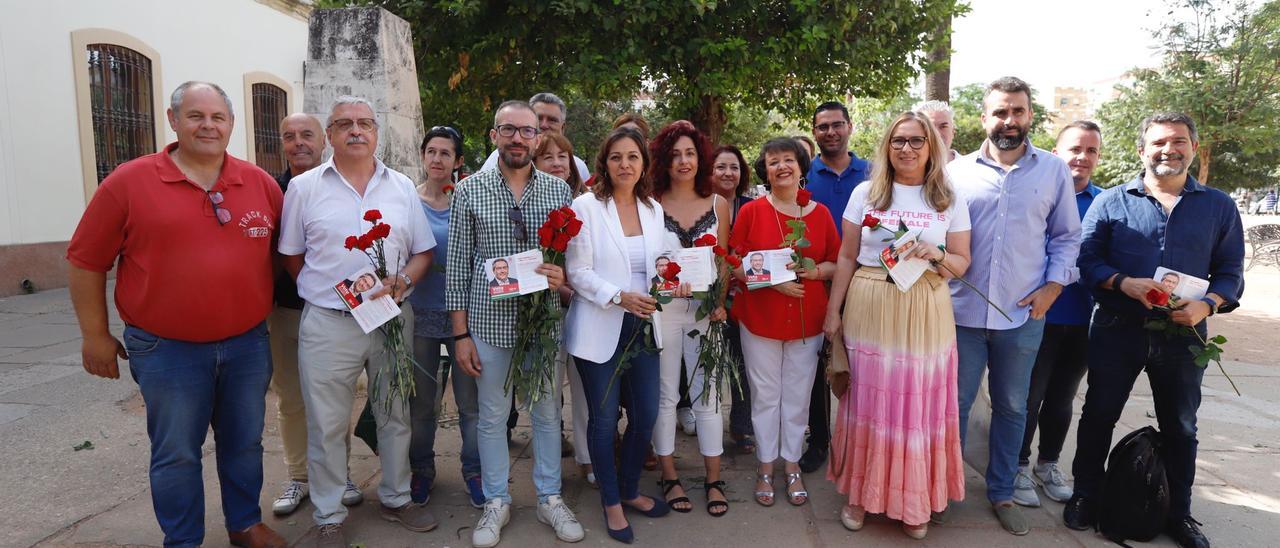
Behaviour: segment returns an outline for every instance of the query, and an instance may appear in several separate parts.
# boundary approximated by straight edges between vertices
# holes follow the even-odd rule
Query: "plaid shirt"
[[[526,228],[527,238],[523,243],[516,239],[508,212],[516,205],[514,196],[498,168],[476,172],[458,184],[453,196],[448,243],[445,297],[447,310],[466,310],[468,314],[468,329],[487,343],[502,348],[514,347],[516,338],[515,327],[519,299],[495,301],[490,298],[483,266],[485,260],[519,253],[537,247],[537,230],[546,220],[550,212],[571,202],[571,189],[562,180],[535,169],[518,205]]]

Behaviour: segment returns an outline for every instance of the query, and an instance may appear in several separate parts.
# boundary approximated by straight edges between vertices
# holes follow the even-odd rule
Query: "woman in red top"
[[[741,325],[742,348],[752,395],[752,420],[756,436],[759,465],[755,496],[759,504],[772,507],[774,500],[772,478],[774,463],[780,455],[784,462],[788,500],[795,506],[808,501],[797,462],[802,452],[811,391],[817,365],[828,294],[824,283],[834,274],[840,243],[832,217],[825,206],[809,199],[809,193],[801,188],[803,174],[808,172],[809,156],[794,139],[778,138],[766,142],[754,166],[757,174],[771,189],[765,197],[742,206],[735,223],[730,242],[735,251],[744,257],[755,251],[782,249],[785,236],[793,231],[787,221],[802,219],[809,246],[800,248],[801,255],[814,261],[817,267],[808,271],[790,263],[786,268],[795,272],[797,280],[740,293],[734,301],[734,312]],[[745,282],[746,274],[741,267],[734,274]]]

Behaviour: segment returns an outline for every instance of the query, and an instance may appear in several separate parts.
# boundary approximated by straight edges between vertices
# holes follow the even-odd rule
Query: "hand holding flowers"
[[[1198,301],[1184,301],[1174,294],[1167,292],[1152,279],[1152,287],[1137,283],[1148,280],[1128,278],[1124,282],[1136,282],[1129,285],[1125,293],[1141,287],[1147,288],[1146,292],[1141,294],[1140,302],[1152,309],[1165,312],[1168,316],[1148,319],[1144,324],[1145,329],[1162,333],[1166,337],[1193,337],[1201,344],[1188,346],[1188,350],[1192,353],[1194,365],[1204,369],[1210,361],[1215,362],[1238,396],[1241,394],[1231,378],[1226,372],[1221,361],[1223,349],[1221,345],[1227,343],[1227,338],[1220,334],[1206,340],[1194,327],[1209,314],[1186,310],[1198,304],[1208,309],[1208,304]],[[1192,324],[1182,323],[1197,320]]]

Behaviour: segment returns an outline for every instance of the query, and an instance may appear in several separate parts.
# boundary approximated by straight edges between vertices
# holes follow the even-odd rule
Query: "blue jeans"
[[[412,433],[409,453],[410,471],[426,478],[428,485],[433,484],[436,476],[434,445],[437,428],[437,411],[443,398],[443,388],[449,381],[452,368],[453,392],[459,412],[459,427],[462,443],[460,459],[462,464],[462,476],[464,480],[480,476],[481,469],[476,430],[478,411],[476,379],[465,374],[456,364],[445,368],[440,367],[442,344],[450,356],[454,356],[454,344],[452,338],[437,338],[415,337],[414,352],[418,366],[415,370],[415,394],[410,400],[411,429]]]
[[[1194,481],[1197,446],[1197,411],[1201,401],[1201,384],[1206,369],[1195,366],[1189,346],[1200,344],[1194,337],[1166,337],[1161,333],[1143,329],[1143,318],[1116,314],[1098,307],[1089,332],[1088,387],[1078,430],[1078,446],[1073,465],[1076,495],[1087,496],[1096,495],[1104,477],[1104,465],[1111,447],[1113,431],[1138,375],[1145,369],[1151,387],[1157,419],[1163,442],[1162,452],[1170,489],[1170,519],[1174,520],[1190,515],[1191,489]],[[1201,335],[1206,336],[1205,323],[1197,327]]]
[[[511,365],[513,350],[509,348],[494,347],[473,334],[473,339],[483,371],[477,381],[479,415],[477,425],[478,448],[481,462],[481,475],[486,500],[500,499],[511,504],[508,486],[510,471],[510,456],[506,434],[506,422],[512,406],[512,399],[505,386]],[[561,410],[560,402],[561,388],[558,368],[552,375],[552,393],[544,395],[531,408],[533,459],[533,480],[539,502],[545,502],[548,497],[561,493],[561,443],[560,432]]]
[[[214,432],[217,469],[226,529],[239,532],[261,522],[259,499],[262,483],[262,437],[265,409],[265,396],[273,372],[265,320],[241,335],[210,343],[195,343],[163,338],[133,326],[126,326],[123,343],[130,356],[129,367],[144,399],[151,450],[149,473],[154,512],[165,537],[164,546],[198,546],[204,542],[204,487],[202,475],[201,449],[211,424]]]
[[[624,317],[617,350],[606,363],[595,363],[578,357],[574,358],[582,381],[589,409],[589,449],[603,505],[610,506],[638,497],[638,484],[657,414],[660,385],[659,352],[643,352],[632,357],[628,368],[609,386],[625,347],[645,321],[627,312]],[[628,420],[626,430],[622,440],[619,466],[615,471],[614,442],[619,416],[619,403],[626,408]]]
[[[992,407],[992,413],[989,437],[989,460],[985,474],[988,500],[993,503],[1011,501],[1020,451],[1025,430],[1026,407],[1032,373],[1043,334],[1045,320],[1028,319],[1022,326],[1013,329],[999,330],[957,326],[959,408],[960,431],[962,446],[966,439],[969,414],[981,383],[984,370],[989,369],[988,384]]]

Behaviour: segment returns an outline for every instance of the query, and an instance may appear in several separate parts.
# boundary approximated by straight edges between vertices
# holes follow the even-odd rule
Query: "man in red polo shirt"
[[[111,379],[120,377],[117,358],[126,358],[145,402],[151,450],[149,473],[154,510],[167,546],[198,546],[204,541],[204,502],[200,451],[210,424],[214,430],[222,503],[231,544],[239,546],[285,546],[285,540],[262,523],[258,500],[262,483],[262,436],[266,392],[272,372],[265,319],[272,308],[272,250],[283,200],[279,187],[265,171],[225,153],[234,120],[230,99],[220,87],[204,82],[185,82],[174,91],[167,116],[178,140],[159,152],[120,165],[95,192],[69,244],[70,289],[83,337],[82,357],[88,373]],[[123,344],[108,332],[105,296],[106,273],[118,263],[115,300],[125,327]]]

